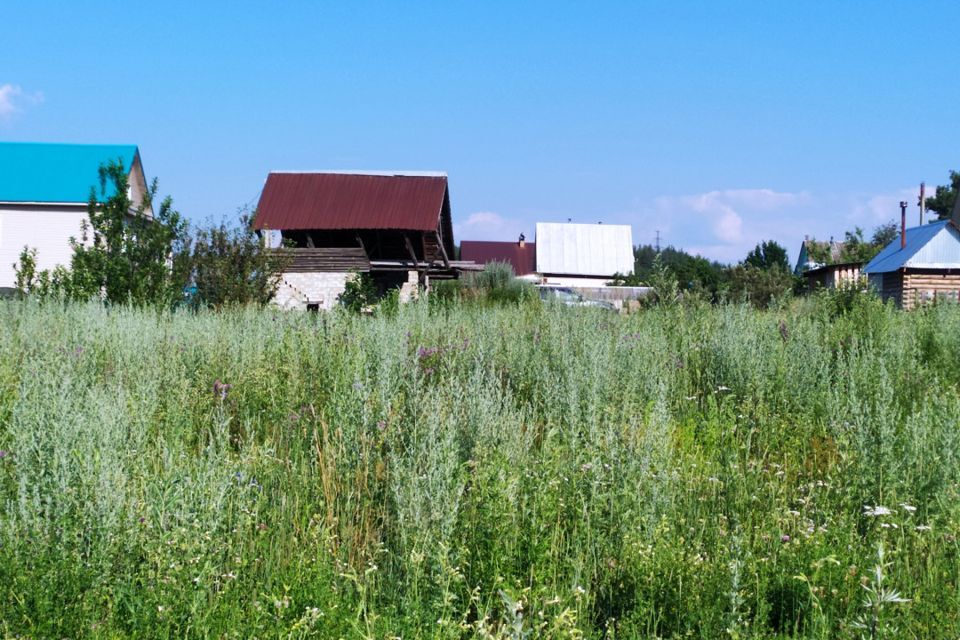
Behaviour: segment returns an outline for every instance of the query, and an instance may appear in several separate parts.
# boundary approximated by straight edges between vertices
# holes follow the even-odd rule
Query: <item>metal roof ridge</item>
[[[438,171],[388,170],[271,170],[269,174],[298,174],[302,175],[306,174],[349,175],[361,175],[387,177],[448,177],[447,172]]]
[[[536,225],[574,226],[594,227],[598,226],[609,227],[632,227],[631,223],[610,223],[598,222],[594,223],[588,222],[536,222]]]
[[[909,226],[904,229],[907,231],[911,231],[911,230],[931,228],[939,224],[940,225],[950,222],[950,219],[943,219],[929,222],[921,225],[917,225],[910,227]]]

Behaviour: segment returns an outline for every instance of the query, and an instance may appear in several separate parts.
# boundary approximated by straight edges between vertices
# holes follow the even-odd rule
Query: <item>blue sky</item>
[[[137,143],[147,171],[193,222],[228,215],[256,199],[270,169],[438,169],[449,172],[456,239],[513,239],[522,230],[531,238],[535,221],[632,223],[635,243],[652,242],[657,228],[664,242],[724,261],[739,261],[758,240],[773,238],[786,245],[793,260],[804,234],[839,237],[856,224],[868,229],[899,216],[898,200],[915,202],[918,183],[944,184],[950,169],[960,169],[960,82],[955,75],[960,4],[953,2],[871,2],[745,2],[582,3],[322,3],[318,2],[4,3],[0,6],[0,140]]]

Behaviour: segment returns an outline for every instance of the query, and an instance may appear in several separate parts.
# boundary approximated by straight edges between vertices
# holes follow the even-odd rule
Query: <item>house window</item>
[[[318,312],[319,310],[319,303],[308,303],[306,306],[307,311],[312,312]]]

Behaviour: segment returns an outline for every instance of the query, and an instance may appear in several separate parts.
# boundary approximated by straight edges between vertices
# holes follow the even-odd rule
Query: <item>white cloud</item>
[[[849,213],[846,218],[856,224],[871,227],[894,220],[899,224],[900,214],[899,202],[904,201],[908,202],[907,213],[907,226],[913,226],[919,223],[919,184],[915,187],[906,187],[885,193],[869,195],[855,194],[848,196],[849,203]],[[936,186],[928,186],[926,190],[927,198],[935,194]],[[928,181],[928,185],[933,184]],[[930,219],[928,214],[927,221]]]
[[[716,190],[698,194],[679,196],[663,196],[654,201],[658,227],[662,221],[669,221],[668,228],[676,229],[683,237],[675,237],[672,233],[665,239],[666,243],[680,247],[686,245],[688,249],[710,258],[725,261],[739,261],[758,241],[778,237],[796,221],[798,210],[810,204],[811,196],[806,192],[780,192],[766,188]]]
[[[804,236],[842,239],[845,232],[859,225],[868,238],[877,226],[893,220],[900,224],[900,201],[908,201],[907,224],[913,226],[919,223],[918,197],[919,185],[911,187],[895,188],[880,193],[858,192],[852,189],[835,193],[782,192],[764,188],[715,190],[697,194],[676,196],[662,196],[651,201],[634,203],[636,210],[630,215],[636,241],[641,244],[651,242],[656,229],[661,229],[661,246],[669,245],[722,262],[739,262],[759,242],[772,239],[783,245],[794,259]],[[936,181],[928,181],[927,196],[934,194]]]
[[[514,240],[528,226],[522,220],[506,218],[495,212],[481,211],[469,214],[464,222],[454,225],[454,234],[457,241],[464,240],[494,240],[507,241]],[[526,232],[527,237],[532,237],[531,229]]]
[[[714,230],[718,238],[730,243],[738,242],[742,237],[742,229],[743,219],[734,211],[730,209],[723,212],[714,224]]]
[[[17,113],[23,111],[24,106],[30,106],[39,104],[43,102],[43,94],[39,92],[35,92],[29,93],[24,91],[21,86],[8,83],[0,85],[0,120],[9,120]]]
[[[492,212],[476,212],[469,215],[466,221],[463,225],[465,227],[477,227],[498,226],[503,224],[503,219],[499,214]]]

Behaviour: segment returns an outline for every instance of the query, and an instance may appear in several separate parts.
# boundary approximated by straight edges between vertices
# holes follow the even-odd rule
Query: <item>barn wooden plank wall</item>
[[[284,270],[286,272],[347,272],[351,271],[366,272],[370,271],[370,262],[364,250],[359,247],[354,248],[312,248],[280,249],[276,250],[277,254],[288,263]]]

